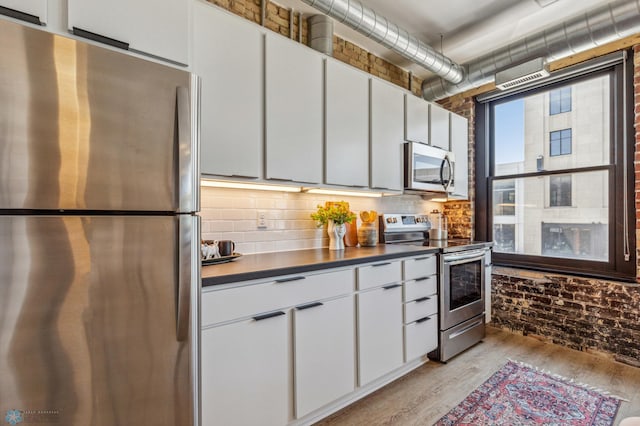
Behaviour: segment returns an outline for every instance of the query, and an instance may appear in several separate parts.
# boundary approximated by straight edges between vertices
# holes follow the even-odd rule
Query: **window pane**
[[[537,157],[542,157],[545,170],[557,170],[610,164],[610,75],[605,75],[578,82],[560,89],[541,92],[515,100],[493,104],[493,118],[494,140],[493,154],[495,158],[494,169],[494,176],[534,172],[538,171],[536,161]],[[558,104],[558,110],[565,113],[551,114],[550,110],[554,102]],[[547,113],[546,102],[550,108]]]
[[[609,220],[608,189],[608,171],[592,171],[571,174],[521,178],[505,180],[493,180],[492,185],[493,209],[493,239],[495,243],[494,250],[500,252],[542,256],[608,261],[608,224]],[[504,206],[498,205],[503,203],[505,190],[511,184],[513,189],[513,213],[508,215],[504,214]]]

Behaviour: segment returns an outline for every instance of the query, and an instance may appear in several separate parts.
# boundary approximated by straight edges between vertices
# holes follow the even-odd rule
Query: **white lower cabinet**
[[[370,291],[358,294],[358,361],[359,385],[362,386],[394,370],[403,365],[403,330],[402,285],[393,284]]]
[[[418,320],[405,326],[405,360],[410,361],[425,355],[430,352],[436,349],[438,345],[438,322],[437,313],[430,316],[425,317]]]
[[[330,301],[313,303],[296,307],[294,311],[294,349],[295,417],[300,418],[321,407],[353,391],[355,386],[354,297],[351,295]]]
[[[259,317],[213,328],[203,330],[202,335],[201,369],[202,379],[202,425],[211,426],[283,425],[288,422],[290,369],[289,342],[289,315],[280,315],[262,319]]]

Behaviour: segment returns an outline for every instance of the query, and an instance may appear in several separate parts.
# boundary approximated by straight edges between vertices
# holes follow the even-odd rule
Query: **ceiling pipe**
[[[361,1],[353,0],[302,0],[303,2],[379,43],[409,60],[425,68],[453,84],[460,83],[464,78],[464,69],[449,58],[437,52],[432,48],[409,34],[407,30],[401,28],[373,10],[362,5]]]
[[[640,0],[618,0],[599,7],[546,29],[531,36],[524,38],[463,65],[466,70],[464,79],[456,84],[437,77],[424,80],[422,84],[423,98],[430,101],[439,100],[494,81],[495,73],[536,57],[543,57],[549,62],[575,54],[640,32]]]

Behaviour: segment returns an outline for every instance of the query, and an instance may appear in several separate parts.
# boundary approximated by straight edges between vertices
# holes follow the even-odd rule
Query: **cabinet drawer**
[[[410,361],[426,354],[436,349],[438,345],[438,332],[437,315],[427,317],[423,318],[404,327],[405,337],[405,362]]]
[[[202,326],[209,325],[238,318],[257,314],[317,300],[350,293],[354,288],[354,277],[353,270],[343,270],[331,272],[309,275],[304,274],[278,277],[269,282],[203,293],[202,298]]]
[[[404,270],[404,279],[409,280],[426,277],[437,273],[437,258],[435,254],[432,255],[424,256],[403,260]]]
[[[438,301],[437,296],[433,295],[417,299],[416,301],[409,302],[404,305],[405,313],[405,325],[424,317],[438,313]]]
[[[407,302],[423,297],[433,295],[437,293],[437,283],[438,275],[433,275],[424,279],[423,279],[406,282],[404,284],[404,301]]]
[[[357,274],[358,290],[361,290],[395,282],[401,281],[402,277],[401,270],[401,261],[382,261],[367,266],[357,267]]]

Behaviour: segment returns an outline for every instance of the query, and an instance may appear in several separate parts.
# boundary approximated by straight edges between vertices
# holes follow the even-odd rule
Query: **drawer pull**
[[[253,318],[255,321],[259,321],[264,320],[275,317],[285,315],[285,312],[281,311],[276,311],[278,312],[274,312],[255,316]]]
[[[299,306],[295,308],[296,310],[300,311],[316,307],[321,306],[323,306],[323,303],[319,302],[313,302],[315,303],[311,303],[304,305]]]
[[[425,317],[420,319],[419,319],[415,322],[417,323],[421,323],[431,319],[430,317]]]
[[[421,297],[423,298],[416,299],[415,302],[418,303],[430,300],[432,298],[428,297]]]
[[[306,278],[305,276],[296,276],[294,277],[285,278],[281,279],[278,279],[274,282],[278,283],[282,283],[294,281],[302,280]]]
[[[377,267],[389,265],[392,263],[390,262],[384,262],[386,263],[381,263],[370,265],[373,267]]]
[[[432,257],[433,256],[427,256],[423,257],[415,258],[414,261],[420,261],[428,259]]]
[[[403,286],[400,284],[392,284],[390,285],[385,286],[381,287],[385,290],[388,290]]]
[[[423,277],[417,278],[415,280],[416,282],[423,281],[427,280],[431,278],[430,276],[425,276],[427,277]]]

